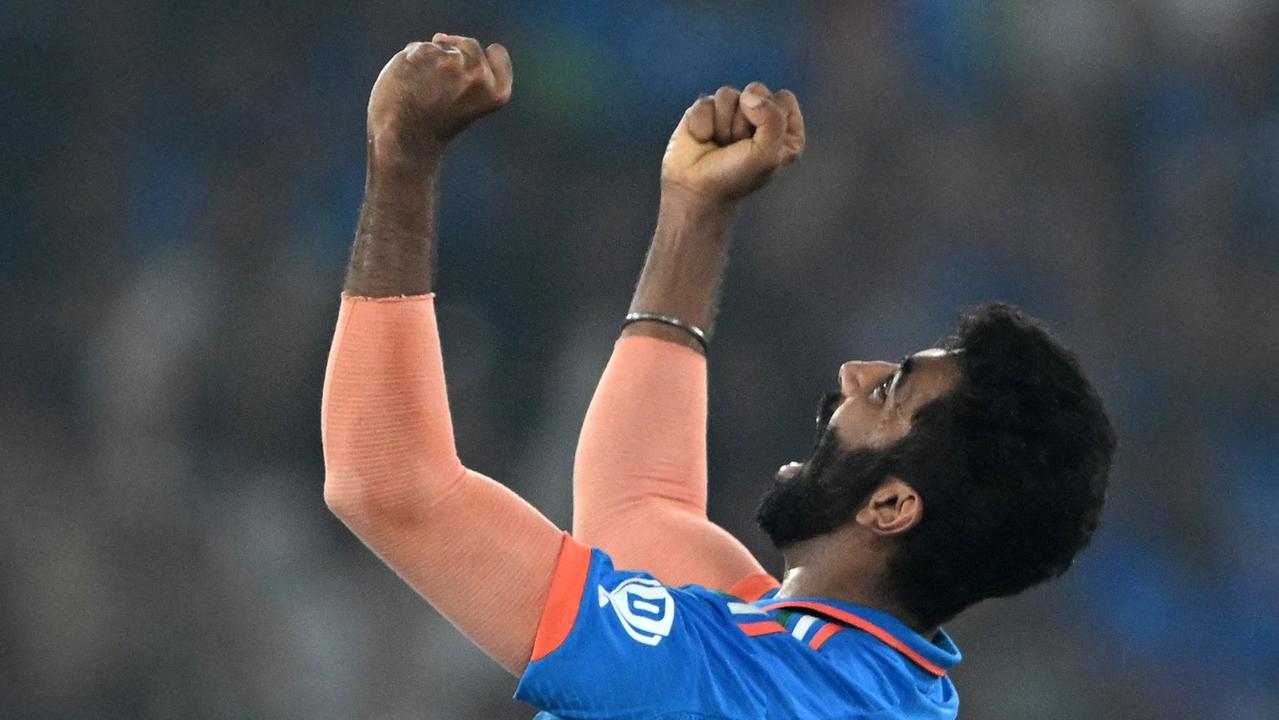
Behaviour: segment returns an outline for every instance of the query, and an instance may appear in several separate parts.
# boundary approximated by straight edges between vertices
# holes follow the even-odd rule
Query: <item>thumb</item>
[[[745,117],[756,130],[751,139],[752,151],[760,153],[770,158],[779,158],[782,152],[785,129],[785,114],[773,98],[748,90],[740,96],[739,104]]]

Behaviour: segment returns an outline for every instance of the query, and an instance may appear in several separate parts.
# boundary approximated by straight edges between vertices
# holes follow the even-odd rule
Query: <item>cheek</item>
[[[881,408],[862,403],[849,403],[841,407],[832,417],[830,424],[845,447],[853,449],[866,449],[887,447],[905,434],[905,428],[901,420],[895,413],[886,412]]]

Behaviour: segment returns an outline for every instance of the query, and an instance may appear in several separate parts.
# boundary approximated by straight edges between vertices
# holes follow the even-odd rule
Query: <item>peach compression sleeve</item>
[[[546,518],[506,487],[463,466],[456,454],[432,296],[369,299],[344,296],[328,361],[322,406],[322,434],[326,467],[325,500],[362,541],[476,644],[511,672],[519,675],[528,662],[562,546],[572,542]]]
[[[573,534],[580,541],[609,552],[617,567],[647,570],[668,585],[697,584],[753,599],[778,584],[738,540],[707,518],[706,418],[707,414],[706,360],[700,353],[678,344],[644,336],[620,337],[591,403],[580,436],[574,471]]]

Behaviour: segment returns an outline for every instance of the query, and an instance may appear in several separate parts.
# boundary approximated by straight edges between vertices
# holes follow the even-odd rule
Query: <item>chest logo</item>
[[[611,590],[606,592],[602,586],[597,586],[599,606],[611,605],[623,628],[632,639],[646,645],[655,646],[671,632],[676,608],[668,589],[655,580],[646,578],[628,578]]]

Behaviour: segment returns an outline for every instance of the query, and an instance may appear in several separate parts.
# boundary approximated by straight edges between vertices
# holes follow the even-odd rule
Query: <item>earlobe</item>
[[[873,493],[865,505],[857,514],[856,522],[877,534],[890,535],[902,533],[917,525],[922,518],[922,500],[917,492],[911,486],[896,478],[890,478]]]

